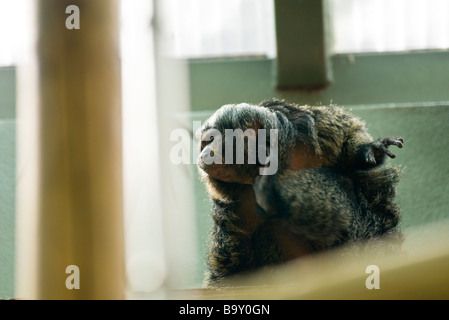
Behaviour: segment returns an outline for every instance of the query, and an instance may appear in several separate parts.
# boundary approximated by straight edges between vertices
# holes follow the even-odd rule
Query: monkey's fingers
[[[402,148],[405,140],[401,137],[388,137],[386,138],[376,140],[369,144],[368,148],[366,148],[365,153],[365,161],[367,165],[371,166],[375,166],[383,162],[383,157],[387,156],[393,159],[397,156],[388,149],[389,146],[394,145],[398,147],[398,148]]]
[[[384,138],[382,141],[381,151],[385,153],[388,156],[393,159],[397,156],[391,152],[388,150],[388,146],[393,145],[398,146],[396,147],[401,148],[403,147],[404,139],[401,137],[387,137],[389,138]]]
[[[394,145],[400,148],[402,148],[404,143],[404,139],[401,137],[387,137],[389,138],[384,138],[382,141],[382,142],[385,147],[391,146],[389,145]]]
[[[397,156],[391,152],[387,147],[383,146],[381,148],[382,152],[388,156],[389,157],[393,159]]]

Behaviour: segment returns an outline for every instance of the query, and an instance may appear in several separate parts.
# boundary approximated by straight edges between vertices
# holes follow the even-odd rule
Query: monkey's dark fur
[[[269,129],[278,129],[278,155],[279,171],[274,175],[259,175],[260,164],[205,164],[199,157],[199,170],[206,185],[213,203],[212,217],[213,223],[208,258],[208,268],[205,285],[222,285],[229,276],[271,265],[276,265],[297,257],[345,245],[349,247],[364,240],[389,238],[398,239],[398,247],[402,238],[397,226],[400,218],[399,208],[395,201],[396,184],[399,179],[399,172],[397,168],[383,166],[386,157],[396,157],[386,148],[391,144],[402,148],[403,138],[389,138],[373,140],[367,132],[361,120],[335,106],[324,107],[297,106],[278,100],[269,100],[257,106],[245,104],[223,106],[202,126],[201,153],[210,152],[223,147],[206,138],[208,130],[217,129],[224,135],[226,129],[266,129],[269,141]]]

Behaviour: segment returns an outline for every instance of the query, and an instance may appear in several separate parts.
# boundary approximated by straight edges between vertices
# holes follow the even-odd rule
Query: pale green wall
[[[15,88],[15,67],[0,67],[0,119],[15,119],[15,105],[16,101]]]
[[[15,73],[13,68],[0,68],[0,298],[11,298],[14,294],[14,256],[15,238],[14,234],[15,228],[15,118]]]
[[[407,53],[338,55],[331,57],[333,78],[332,83],[323,90],[309,91],[288,90],[278,91],[275,86],[275,60],[256,58],[200,61],[190,62],[190,74],[191,104],[193,110],[213,110],[224,104],[245,102],[256,103],[268,98],[279,97],[301,104],[320,104],[359,105],[372,106],[377,104],[434,102],[443,101],[449,101],[449,51]]]

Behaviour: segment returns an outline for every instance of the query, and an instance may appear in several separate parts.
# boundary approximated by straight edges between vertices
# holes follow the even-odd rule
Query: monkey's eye
[[[214,140],[214,136],[212,135],[205,135],[201,141],[201,150],[202,150],[209,144]]]

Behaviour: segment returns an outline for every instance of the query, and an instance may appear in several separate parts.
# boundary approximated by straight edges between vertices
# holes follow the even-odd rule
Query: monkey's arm
[[[335,108],[331,107],[327,108],[322,107],[320,108],[310,108],[314,113],[315,125],[324,159],[328,159],[329,163],[323,166],[335,167],[342,169],[346,172],[350,172],[356,170],[365,170],[373,168],[383,164],[388,157],[392,158],[396,157],[388,148],[393,145],[403,148],[404,139],[400,137],[390,137],[374,140],[368,132],[364,121],[340,108]]]
[[[346,241],[353,216],[356,210],[352,196],[352,182],[344,176],[331,169],[322,168],[318,169],[308,169],[296,171],[287,170],[280,175],[264,176],[258,176],[253,185],[256,199],[260,212],[269,218],[282,220],[289,231],[300,239],[306,240],[314,250],[327,249]]]
[[[243,209],[240,201],[232,202],[225,202],[215,199],[213,203],[213,214],[212,212],[213,226],[210,236],[211,240],[209,244],[208,258],[207,259],[208,269],[205,275],[204,285],[208,286],[223,285],[227,277],[248,270],[251,264],[252,258],[252,254],[250,248],[250,235],[243,224],[241,213]]]

